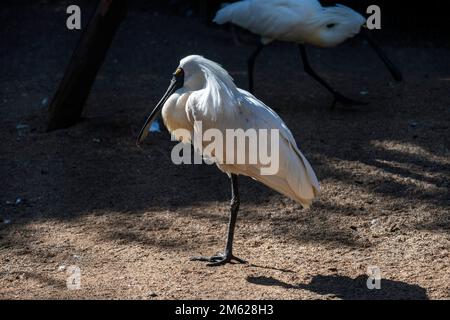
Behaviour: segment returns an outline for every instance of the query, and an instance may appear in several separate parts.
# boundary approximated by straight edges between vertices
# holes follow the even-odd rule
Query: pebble
[[[160,126],[158,121],[154,121],[151,125],[150,129],[149,127],[149,132],[161,132]]]
[[[48,98],[46,96],[43,100],[42,98],[41,105],[43,106],[47,106],[48,102]]]

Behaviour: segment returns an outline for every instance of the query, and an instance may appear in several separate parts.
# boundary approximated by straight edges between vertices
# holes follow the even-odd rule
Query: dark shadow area
[[[152,214],[146,225],[158,225],[158,212],[169,211],[175,219],[186,217],[201,220],[206,224],[226,224],[230,194],[228,177],[213,166],[174,166],[169,158],[173,143],[167,133],[151,135],[141,150],[133,143],[147,114],[163,93],[180,58],[193,53],[201,54],[222,64],[233,76],[238,86],[246,88],[246,58],[253,49],[251,45],[234,46],[230,32],[182,15],[168,16],[135,5],[122,25],[103,65],[87,103],[84,121],[69,129],[45,134],[46,106],[62,76],[64,68],[80,34],[65,28],[65,2],[53,1],[46,5],[17,6],[13,4],[2,6],[0,38],[7,49],[0,52],[3,71],[0,75],[2,91],[1,108],[0,175],[2,179],[2,192],[0,196],[1,220],[12,220],[0,226],[1,238],[14,246],[20,227],[42,220],[74,221],[85,215],[122,216],[105,224],[103,237],[125,242],[166,247],[183,246],[180,240],[156,241],[144,231],[134,230],[144,212]],[[450,120],[448,83],[450,78],[449,51],[441,42],[399,31],[399,43],[384,38],[392,31],[387,28],[377,35],[391,57],[405,73],[405,83],[395,85],[362,39],[355,39],[337,48],[324,50],[309,48],[312,63],[318,71],[343,91],[370,101],[370,105],[351,111],[329,111],[330,96],[302,71],[297,48],[291,44],[275,43],[267,48],[258,59],[255,79],[256,95],[279,112],[288,125],[325,186],[338,183],[340,190],[324,191],[324,197],[351,198],[354,185],[372,196],[363,213],[358,206],[340,204],[328,199],[319,201],[312,209],[314,216],[306,216],[298,205],[283,211],[293,203],[249,178],[241,178],[242,221],[256,223],[264,218],[274,223],[262,232],[303,242],[320,242],[351,247],[363,246],[365,239],[357,239],[349,226],[337,224],[333,216],[376,215],[381,211],[374,200],[397,203],[403,208],[425,205],[439,211],[434,220],[420,223],[420,228],[448,232],[449,222],[445,217],[450,205],[448,194],[450,175],[448,163],[449,127]],[[270,216],[264,214],[270,206],[278,209]],[[134,224],[128,227],[121,222],[127,218]],[[183,25],[183,38],[178,29]],[[393,140],[399,145],[389,147]],[[91,3],[85,11],[93,10]],[[432,185],[425,190],[423,184]],[[21,204],[14,204],[19,197]],[[322,219],[318,224],[315,217]]]
[[[295,285],[286,283],[270,277],[248,277],[247,281],[253,284],[268,286],[278,286],[287,289],[296,289],[307,290],[322,295],[330,295],[337,298],[347,300],[383,300],[387,299],[402,300],[406,299],[411,300],[420,300],[429,299],[425,289],[417,285],[412,285],[404,282],[384,279],[381,280],[381,289],[377,289],[369,290],[366,285],[367,277],[362,275],[354,279],[344,276],[333,275],[329,276],[317,275],[312,278],[309,284],[301,284]]]
[[[66,282],[64,281],[58,280],[50,276],[45,275],[38,272],[31,272],[23,271],[25,272],[17,271],[12,272],[0,272],[0,276],[7,279],[12,282],[15,281],[22,281],[29,280],[38,282],[43,285],[52,287],[52,289],[57,290],[67,290]]]

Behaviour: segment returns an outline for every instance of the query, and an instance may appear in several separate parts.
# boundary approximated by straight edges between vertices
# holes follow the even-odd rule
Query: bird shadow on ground
[[[423,300],[428,299],[427,293],[425,289],[417,285],[410,284],[400,281],[381,279],[381,289],[377,289],[369,290],[366,285],[367,276],[361,275],[353,279],[347,276],[331,275],[317,275],[312,277],[311,281],[307,284],[291,284],[269,277],[262,276],[258,277],[253,277],[249,276],[246,280],[250,283],[265,286],[278,286],[285,289],[289,289],[306,290],[317,294],[330,296],[346,300],[371,300],[400,299]]]
[[[0,272],[0,276],[7,278],[11,281],[24,281],[24,279],[36,282],[43,285],[48,285],[57,290],[61,290],[66,288],[66,282],[61,280],[56,279],[53,277],[43,274],[35,272],[21,271],[15,271],[11,272]]]
[[[268,266],[263,266],[251,263],[248,265],[251,267],[265,269],[278,271],[288,273],[295,273],[295,271],[289,269],[279,268]]]

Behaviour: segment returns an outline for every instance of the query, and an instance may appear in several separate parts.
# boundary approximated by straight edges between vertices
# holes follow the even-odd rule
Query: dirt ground
[[[53,5],[10,6],[1,8],[0,139],[0,299],[104,299],[408,299],[450,299],[450,293],[450,157],[450,49],[446,41],[430,42],[418,35],[380,33],[380,40],[388,54],[404,72],[405,82],[396,84],[367,45],[357,39],[331,50],[310,49],[311,62],[319,72],[345,94],[371,103],[352,110],[330,110],[331,96],[302,71],[298,51],[293,44],[275,43],[265,50],[258,59],[256,70],[256,95],[278,112],[291,129],[299,145],[314,167],[322,185],[322,194],[310,210],[303,210],[299,205],[248,178],[241,178],[241,208],[235,235],[235,254],[250,262],[213,268],[189,260],[190,256],[214,254],[224,248],[230,191],[228,178],[214,166],[176,166],[169,160],[172,143],[167,133],[153,134],[142,149],[135,147],[135,139],[146,115],[162,95],[180,58],[195,53],[219,62],[230,72],[239,86],[246,88],[246,61],[255,39],[243,34],[242,44],[238,47],[227,30],[205,25],[197,19],[161,15],[148,11],[132,10],[121,27],[90,95],[82,122],[69,129],[45,133],[46,107],[56,89],[80,32],[65,29],[65,7]],[[382,274],[381,290],[367,290],[367,266],[378,266]],[[81,269],[81,289],[68,291],[66,284],[70,265]]]

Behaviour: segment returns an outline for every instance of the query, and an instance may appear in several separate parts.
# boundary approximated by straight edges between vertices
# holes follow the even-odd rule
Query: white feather
[[[365,20],[363,16],[349,8],[342,5],[338,5],[331,7],[324,7],[316,0],[243,0],[226,6],[218,11],[213,21],[219,24],[230,22],[261,36],[263,44],[276,40],[300,43],[307,43],[322,47],[331,47],[339,44],[358,33]],[[327,28],[331,24],[335,24],[335,28]]]
[[[164,122],[171,132],[178,128],[188,129],[192,134],[199,129],[194,127],[194,121],[202,121],[202,132],[212,128],[220,130],[225,137],[225,129],[278,129],[280,133],[279,164],[280,168],[275,175],[260,175],[260,169],[264,166],[260,163],[252,164],[232,164],[216,163],[221,170],[229,174],[237,174],[249,176],[296,201],[305,207],[309,207],[314,198],[318,195],[320,188],[318,180],[310,164],[299,149],[291,132],[279,116],[270,108],[247,91],[237,88],[228,73],[216,63],[199,56],[189,56],[180,61],[180,66],[185,72],[185,87],[181,88],[166,101],[162,113]],[[235,150],[235,152],[245,152],[248,160],[248,147],[244,150]]]

